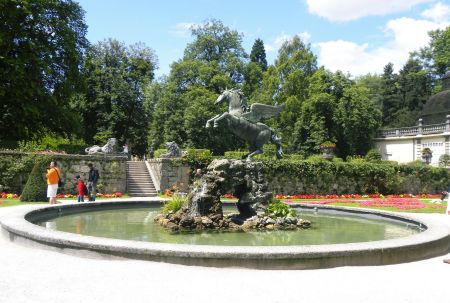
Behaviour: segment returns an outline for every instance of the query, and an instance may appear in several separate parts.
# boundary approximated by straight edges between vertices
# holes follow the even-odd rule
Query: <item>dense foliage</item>
[[[172,197],[170,201],[164,203],[164,205],[162,207],[162,213],[166,214],[170,212],[172,212],[174,213],[181,209],[187,202],[187,196],[182,196],[178,193],[175,193]]]
[[[204,127],[207,120],[227,110],[227,104],[215,105],[214,101],[225,88],[241,88],[249,104],[256,102],[273,105],[284,104],[284,111],[278,116],[264,122],[274,129],[282,138],[283,148],[288,158],[307,158],[320,152],[320,146],[324,141],[336,144],[335,154],[344,159],[353,155],[363,156],[372,148],[374,136],[380,127],[411,126],[415,124],[424,104],[432,94],[440,90],[439,80],[450,66],[450,27],[430,32],[430,44],[411,55],[403,67],[395,67],[387,61],[383,74],[362,76],[356,79],[339,71],[331,72],[320,66],[310,47],[298,35],[283,43],[273,64],[268,64],[263,40],[256,38],[249,55],[242,46],[243,34],[212,18],[191,29],[192,41],[187,44],[182,58],[172,64],[170,74],[155,81],[154,74],[157,64],[157,56],[151,48],[141,43],[127,45],[112,38],[90,46],[85,38],[87,28],[84,21],[84,13],[79,4],[71,0],[9,0],[0,2],[0,101],[2,108],[0,115],[0,146],[17,147],[19,141],[26,140],[20,147],[45,146],[74,151],[81,151],[80,145],[104,144],[109,137],[116,137],[120,144],[129,143],[131,153],[144,155],[153,141],[156,148],[162,148],[165,141],[176,141],[182,148],[209,149],[217,156],[225,152],[248,149],[245,143],[230,133],[224,125],[209,130]],[[52,144],[65,140],[67,144]]]
[[[80,73],[80,67],[83,62],[83,53],[88,43],[85,37],[87,29],[84,19],[84,12],[78,3],[70,0],[9,0],[0,2],[0,141],[16,141],[40,135],[47,132],[54,132],[66,135],[79,133],[81,127],[77,113],[71,108],[69,100],[80,88],[82,77]]]
[[[28,177],[34,165],[35,161],[35,156],[31,155],[13,154],[0,154],[0,192],[4,192],[21,193],[28,179]]]
[[[86,63],[84,69],[86,84],[86,93],[77,97],[77,106],[83,117],[86,142],[95,142],[102,145],[108,138],[115,137],[121,143],[128,143],[132,146],[135,153],[143,154],[147,146],[147,128],[150,121],[144,106],[144,92],[153,79],[157,61],[153,51],[143,44],[136,44],[128,47],[118,41],[111,39],[90,47],[86,55]]]

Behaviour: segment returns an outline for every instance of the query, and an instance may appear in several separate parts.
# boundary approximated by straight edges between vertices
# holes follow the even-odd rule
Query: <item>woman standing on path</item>
[[[50,163],[50,167],[51,168],[47,169],[47,185],[48,183],[47,192],[47,196],[49,199],[50,204],[55,204],[57,203],[56,198],[56,196],[58,188],[58,183],[60,179],[60,171],[55,160]]]

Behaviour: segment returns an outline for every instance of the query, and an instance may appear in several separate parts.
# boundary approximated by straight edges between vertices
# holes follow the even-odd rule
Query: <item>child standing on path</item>
[[[84,202],[84,195],[88,194],[87,193],[86,188],[86,186],[80,176],[81,175],[77,175],[76,177],[77,181],[77,192],[78,190],[77,202]]]

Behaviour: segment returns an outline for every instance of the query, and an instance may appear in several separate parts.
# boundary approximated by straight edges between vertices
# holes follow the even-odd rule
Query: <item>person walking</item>
[[[96,195],[96,189],[97,183],[99,179],[99,174],[98,170],[94,167],[92,163],[89,163],[88,166],[90,170],[89,169],[88,183],[89,197],[89,201],[95,201]]]
[[[57,166],[57,162],[55,161],[50,161],[50,166],[47,170],[47,176],[46,174],[47,180],[47,196],[49,199],[49,203],[52,204],[57,204],[56,197],[58,188],[58,184],[60,180],[60,171],[58,167]]]

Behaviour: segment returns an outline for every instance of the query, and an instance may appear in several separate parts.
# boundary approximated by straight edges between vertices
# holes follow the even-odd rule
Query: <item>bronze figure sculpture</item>
[[[250,147],[250,152],[242,157],[250,161],[252,156],[263,153],[263,145],[267,143],[271,143],[276,145],[276,157],[281,160],[283,154],[280,142],[281,138],[276,134],[274,130],[264,124],[259,122],[261,119],[265,119],[273,117],[277,115],[283,110],[283,106],[272,106],[258,103],[254,103],[249,108],[245,101],[242,91],[238,89],[226,89],[217,99],[215,104],[219,104],[224,101],[228,102],[229,106],[228,112],[217,115],[207,121],[206,128],[210,128],[212,123],[214,127],[219,127],[220,121],[225,121],[229,129],[236,135],[247,142]]]

